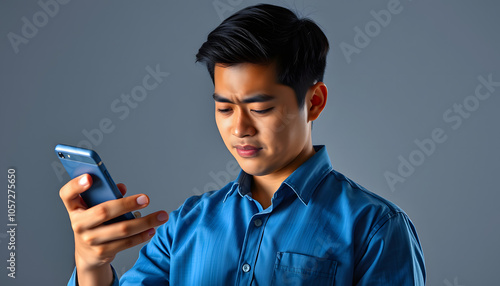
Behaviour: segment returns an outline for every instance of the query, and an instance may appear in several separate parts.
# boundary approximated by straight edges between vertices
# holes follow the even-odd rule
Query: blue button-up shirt
[[[272,198],[272,204],[265,210],[252,196],[250,189],[252,176],[241,170],[236,180],[219,190],[191,197],[179,208],[171,213],[169,221],[160,227],[150,242],[141,249],[137,263],[119,280],[121,285],[424,285],[426,276],[422,249],[415,229],[409,218],[399,207],[362,187],[333,169],[325,145],[314,146],[316,153],[292,173],[281,185]],[[76,270],[69,284],[75,286]],[[114,285],[119,285],[115,278]]]

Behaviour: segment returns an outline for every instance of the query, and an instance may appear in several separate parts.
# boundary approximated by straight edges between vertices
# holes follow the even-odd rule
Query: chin
[[[262,160],[256,160],[252,162],[248,162],[249,159],[240,159],[241,160],[237,160],[242,170],[246,172],[247,174],[255,176],[261,176],[266,175],[271,173],[270,169],[271,169],[269,165],[263,165]]]

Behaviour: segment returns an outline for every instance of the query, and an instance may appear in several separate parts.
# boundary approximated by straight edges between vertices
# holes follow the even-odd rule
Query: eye
[[[254,112],[259,114],[263,114],[267,113],[273,109],[275,108],[273,107],[270,108],[262,110],[251,110]]]
[[[225,109],[217,109],[218,112],[223,113],[227,113],[231,111],[231,109],[227,108]]]

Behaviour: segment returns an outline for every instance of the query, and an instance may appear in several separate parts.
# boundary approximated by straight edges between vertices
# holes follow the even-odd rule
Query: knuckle
[[[107,253],[107,250],[105,246],[98,246],[100,247],[95,247],[94,250],[96,256],[102,258],[100,257],[105,257]]]
[[[68,197],[68,192],[66,184],[65,186],[61,187],[59,191],[59,197],[62,199],[60,200],[66,201]]]
[[[63,201],[65,199],[64,195],[64,191],[62,187],[59,191],[59,196]]]
[[[126,236],[130,233],[131,229],[131,227],[130,225],[126,223],[123,223],[118,226],[117,225],[118,229],[117,231],[120,236]]]
[[[100,206],[95,206],[94,213],[95,211],[94,216],[98,219],[104,221],[108,219],[109,213],[108,209],[104,206],[102,205],[98,205]]]
[[[71,224],[72,228],[74,232],[74,233],[79,234],[83,233],[84,229],[83,225],[81,223],[75,222]]]
[[[84,236],[83,234],[81,238],[82,240],[85,244],[93,246],[94,244],[95,246],[95,237],[91,236],[92,235],[85,234]]]

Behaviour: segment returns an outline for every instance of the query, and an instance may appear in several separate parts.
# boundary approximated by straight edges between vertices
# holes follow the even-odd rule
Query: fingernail
[[[157,217],[158,221],[166,221],[168,218],[168,214],[165,212],[161,212]]]
[[[142,196],[139,196],[136,200],[139,205],[143,205],[148,203],[148,198],[144,195],[140,195]]]
[[[155,233],[155,229],[153,228],[149,230],[148,233],[149,236],[153,236]]]
[[[89,182],[87,176],[83,176],[79,181],[79,183],[81,186],[85,186],[88,185]]]

